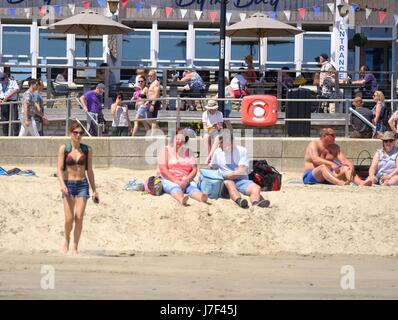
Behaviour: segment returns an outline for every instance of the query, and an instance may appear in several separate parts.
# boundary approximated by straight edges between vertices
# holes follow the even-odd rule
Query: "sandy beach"
[[[0,298],[187,298],[185,290],[190,292],[190,298],[235,298],[248,299],[310,297],[329,298],[369,298],[373,297],[398,298],[397,284],[394,279],[398,266],[398,220],[395,208],[397,188],[379,187],[364,188],[351,186],[339,187],[320,185],[308,187],[299,183],[300,173],[284,173],[282,191],[263,194],[271,200],[271,207],[267,209],[257,208],[241,209],[229,200],[210,200],[210,204],[201,204],[191,200],[188,207],[183,207],[166,195],[156,197],[137,192],[123,190],[125,183],[132,177],[140,179],[153,175],[154,171],[136,171],[115,168],[95,170],[97,185],[101,201],[99,205],[88,202],[80,247],[80,258],[73,258],[59,254],[63,238],[63,206],[57,180],[53,175],[55,168],[36,167],[24,168],[36,170],[38,177],[0,177]],[[41,264],[53,264],[61,271],[60,280],[63,284],[55,296],[38,288],[33,290],[31,284],[37,287]],[[356,273],[364,280],[361,289],[350,292],[341,290],[339,282],[341,265],[356,264],[361,271]],[[122,281],[137,275],[131,283],[116,285],[104,293],[96,279]],[[77,294],[69,282],[86,283]],[[289,263],[294,267],[279,274],[276,270],[288,268]],[[244,283],[241,291],[237,283]],[[193,282],[185,287],[191,277]],[[158,286],[149,285],[157,281]]]

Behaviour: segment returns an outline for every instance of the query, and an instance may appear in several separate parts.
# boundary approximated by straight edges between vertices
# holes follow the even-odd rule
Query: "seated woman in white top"
[[[202,119],[204,134],[205,150],[209,153],[207,158],[206,163],[209,163],[214,152],[214,151],[218,146],[218,136],[221,132],[223,128],[223,114],[218,110],[218,106],[217,101],[213,100],[209,100],[207,105],[205,106],[206,110],[202,115]],[[214,142],[212,147],[212,138]]]
[[[230,83],[231,88],[232,87],[235,97],[236,98],[241,98],[244,96],[248,95],[247,88],[247,81],[245,77],[245,73],[244,71],[236,74],[233,78]]]

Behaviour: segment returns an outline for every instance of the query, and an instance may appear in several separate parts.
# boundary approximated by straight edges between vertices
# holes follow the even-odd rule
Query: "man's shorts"
[[[152,113],[150,110],[151,105],[148,106],[147,111],[147,118],[150,119],[156,119],[158,116],[158,112],[160,108],[161,102],[162,101],[156,101],[154,106],[154,110]]]
[[[239,179],[231,180],[235,182],[236,189],[241,193],[247,195],[247,189],[248,189],[250,185],[254,183],[252,180],[244,179]]]
[[[177,184],[170,181],[166,179],[162,178],[161,180],[164,192],[170,194],[173,192],[178,192],[187,194],[191,197],[194,192],[201,192],[194,181],[191,181],[189,185],[187,187],[184,193],[181,188],[178,184]]]
[[[309,170],[305,171],[305,172],[303,176],[303,183],[306,184],[317,184],[322,182],[317,181],[313,175],[312,174],[312,170]]]

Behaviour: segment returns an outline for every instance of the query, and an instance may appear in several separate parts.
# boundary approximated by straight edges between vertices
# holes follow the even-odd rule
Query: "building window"
[[[122,53],[122,66],[150,66],[150,31],[146,30],[140,30],[131,32],[123,36]]]
[[[103,40],[102,36],[94,36],[90,38],[89,44],[90,54],[90,65],[98,65],[102,62],[103,58]],[[86,37],[82,36],[76,36],[75,45],[75,60],[79,63],[85,63],[86,59]]]
[[[197,29],[195,32],[195,49],[194,64],[198,66],[210,67],[219,65],[219,35],[215,35],[216,29],[211,29],[205,30],[201,29]]]
[[[24,26],[25,27],[15,26],[3,26],[2,31],[2,56],[3,54],[2,62],[17,63],[30,63],[30,27]]]
[[[392,32],[392,28],[388,28],[384,27],[380,28],[376,27],[362,27],[361,30],[362,34],[363,33],[367,36],[368,40],[371,39],[376,39],[374,40],[381,39],[386,39],[392,40],[393,38]]]
[[[53,33],[48,31],[48,29],[39,29],[39,64],[60,64],[64,65],[67,63],[66,50],[66,35],[64,34]]]
[[[306,32],[303,37],[303,64],[311,63],[309,64],[316,64],[314,59],[320,56],[320,54],[325,53],[330,56],[331,48],[331,33],[326,33]]]
[[[294,37],[274,37],[268,38],[267,45],[267,67],[270,63],[274,64],[279,62],[280,63],[294,64]]]
[[[252,56],[254,61],[254,65],[258,65],[258,58],[259,42],[258,38],[252,37],[254,38],[246,37],[231,37],[231,67],[239,67],[243,66],[245,56],[250,55]]]
[[[158,60],[160,63],[169,62],[174,62],[185,64],[186,58],[186,53],[187,33],[184,31],[159,31],[159,56]]]

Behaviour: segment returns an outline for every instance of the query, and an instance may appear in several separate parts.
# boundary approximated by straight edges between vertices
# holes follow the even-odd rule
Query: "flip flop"
[[[269,207],[270,205],[270,201],[265,199],[261,199],[261,200],[253,202],[252,204],[253,206],[257,206],[263,208]]]
[[[246,199],[239,198],[235,200],[236,204],[237,204],[242,208],[247,209],[249,207],[248,203]]]

